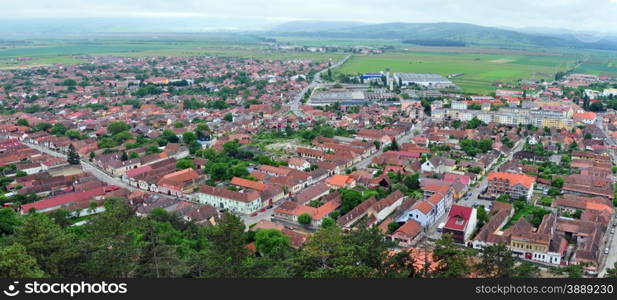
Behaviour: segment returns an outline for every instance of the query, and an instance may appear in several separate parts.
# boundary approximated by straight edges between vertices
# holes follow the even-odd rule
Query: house
[[[336,222],[342,227],[345,228],[351,228],[354,224],[367,215],[368,211],[370,207],[377,203],[376,197],[372,197],[361,203],[352,209],[344,215],[339,217]]]
[[[208,204],[218,209],[227,209],[233,212],[244,214],[250,214],[264,207],[264,204],[260,195],[257,191],[239,192],[229,190],[224,187],[219,187],[201,186],[194,199],[198,202],[204,204]]]
[[[489,218],[488,222],[481,228],[477,235],[473,238],[472,245],[474,249],[481,249],[485,246],[500,243],[508,244],[507,238],[503,234],[502,228],[507,224],[514,214],[515,211],[513,205],[505,202],[495,201],[491,209],[488,214]]]
[[[305,159],[296,157],[293,157],[288,160],[288,166],[291,168],[301,171],[303,171],[307,169],[311,166],[309,162]]]
[[[233,177],[230,183],[232,185],[234,185],[242,188],[246,188],[254,190],[261,192],[265,190],[265,184],[261,182],[242,178],[238,177]]]
[[[454,169],[455,165],[455,161],[451,159],[446,159],[439,157],[432,157],[423,163],[421,167],[422,172],[426,172],[435,173],[441,174],[446,172],[450,172]]]
[[[292,201],[286,201],[274,210],[273,218],[278,219],[284,222],[288,222],[298,224],[298,217],[303,214],[307,214],[311,216],[311,222],[309,225],[314,228],[318,228],[321,224],[324,218],[328,217],[331,213],[341,205],[340,197],[336,197],[326,202],[317,208],[299,204]]]
[[[344,188],[353,188],[357,185],[355,179],[348,175],[336,174],[325,180],[327,181],[324,182],[331,188],[337,189]]]
[[[196,189],[199,182],[200,175],[196,171],[191,168],[186,169],[171,173],[164,176],[157,182],[158,192],[179,197],[192,193]]]
[[[118,187],[112,185],[110,186],[99,187],[85,191],[68,193],[51,197],[31,203],[25,204],[21,206],[21,212],[25,214],[32,210],[43,213],[49,212],[60,209],[65,209],[72,206],[81,205],[88,206],[90,201],[99,199],[109,193],[118,190]]]
[[[450,210],[443,228],[443,233],[447,233],[451,234],[454,241],[465,246],[471,235],[475,229],[477,221],[477,213],[476,209],[469,207],[457,205],[453,205]]]
[[[326,183],[320,182],[303,190],[303,191],[299,193],[294,196],[294,201],[300,204],[305,204],[311,201],[316,200],[330,193],[330,188]]]
[[[409,220],[395,231],[390,237],[394,241],[398,242],[399,246],[404,247],[412,247],[416,245],[423,235],[423,230],[421,224],[414,220]]]
[[[519,174],[503,172],[491,172],[488,176],[488,183],[487,196],[496,197],[505,194],[509,195],[513,199],[517,199],[521,198],[530,199],[536,179],[535,177],[523,174]]]
[[[371,225],[382,222],[384,220],[403,204],[403,202],[409,198],[403,194],[400,190],[397,190],[392,193],[386,197],[378,201],[374,204],[369,207],[367,214],[371,216],[372,221]]]

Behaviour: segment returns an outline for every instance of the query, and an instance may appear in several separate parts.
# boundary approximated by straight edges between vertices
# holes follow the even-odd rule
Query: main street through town
[[[313,79],[309,85],[308,85],[295,96],[291,103],[291,110],[296,116],[301,117],[305,117],[305,115],[300,109],[300,105],[302,100],[305,96],[305,94],[314,88],[319,86],[321,83],[321,74],[325,72],[329,69],[333,69],[338,67],[346,62],[352,55],[347,55],[346,57],[334,64],[320,71],[315,74]]]
[[[606,273],[607,268],[612,268],[617,261],[617,239],[614,238],[614,234],[610,233],[612,226],[617,220],[615,217],[613,217],[606,236],[605,244],[601,245],[601,250],[604,256],[604,263],[603,267],[599,273],[598,277],[604,277]],[[607,144],[612,147],[617,147],[617,144],[613,138],[608,131],[603,121],[603,115],[599,114],[596,122],[596,126],[600,128],[606,137]],[[610,157],[611,155],[613,165],[617,165],[617,158],[615,154],[614,149],[609,150]],[[609,248],[609,252],[606,256],[604,253],[604,249]],[[613,183],[615,182],[615,178],[613,175]]]

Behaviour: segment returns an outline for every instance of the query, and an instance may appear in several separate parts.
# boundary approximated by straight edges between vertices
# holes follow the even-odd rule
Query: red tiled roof
[[[233,185],[235,185],[260,191],[260,192],[264,190],[266,185],[261,182],[246,179],[238,177],[233,177],[230,183]]]
[[[36,210],[42,210],[58,206],[65,204],[70,204],[79,201],[87,200],[95,197],[104,195],[108,192],[118,189],[117,186],[110,186],[100,187],[85,191],[81,192],[75,192],[52,197],[46,199],[23,205],[21,208],[22,212],[27,212],[33,208]]]
[[[536,179],[535,177],[523,174],[510,173],[506,172],[491,172],[488,177],[489,181],[496,179],[508,180],[510,183],[510,185],[515,185],[520,184],[528,188],[530,188],[535,183]]]
[[[444,228],[460,231],[464,231],[468,223],[472,213],[473,208],[464,206],[456,205],[452,205],[452,206],[445,225]]]

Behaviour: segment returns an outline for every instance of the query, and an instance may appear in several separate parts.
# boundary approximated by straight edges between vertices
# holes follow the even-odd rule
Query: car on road
[[[273,207],[272,203],[270,206],[269,204],[267,208],[269,209],[272,209]]]
[[[609,248],[605,248],[604,250],[604,254],[608,254],[609,252]]]
[[[614,234],[615,233],[615,229],[613,227],[610,231],[610,234]]]

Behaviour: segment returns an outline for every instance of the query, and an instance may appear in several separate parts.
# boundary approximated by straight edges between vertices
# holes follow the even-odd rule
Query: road
[[[300,106],[301,102],[305,95],[309,90],[314,88],[321,83],[321,77],[320,79],[321,74],[325,72],[329,69],[333,69],[338,67],[347,61],[352,55],[347,55],[346,57],[331,66],[320,71],[315,74],[313,79],[310,84],[306,86],[303,90],[301,90],[299,94],[295,96],[291,103],[291,109],[294,114],[299,117],[305,117],[305,114],[300,110]]]
[[[481,181],[477,183],[475,187],[471,192],[470,196],[465,198],[458,203],[461,205],[467,206],[471,206],[476,202],[485,206],[491,201],[482,200],[478,200],[478,196],[486,189],[488,182],[488,178],[487,173]],[[504,159],[499,163],[495,164],[492,168],[493,171],[495,171],[504,163],[511,160],[514,154],[515,153],[521,150],[524,144],[524,139],[520,139],[515,145]]]
[[[604,264],[602,268],[599,273],[598,277],[604,277],[606,273],[607,268],[612,268],[617,261],[617,239],[614,238],[614,234],[610,234],[610,231],[613,225],[610,225],[607,233],[606,239],[606,243],[601,248],[602,254],[600,254],[604,256]],[[606,140],[609,146],[615,146],[617,145],[612,137],[606,128],[603,121],[603,117],[600,113],[597,119],[596,124],[602,131],[606,137]],[[612,159],[613,166],[617,164],[617,158],[615,154],[614,150],[610,150],[609,153]],[[607,246],[609,249],[609,254],[607,255],[604,254],[604,250]],[[617,222],[617,219],[612,218],[612,222]],[[613,182],[615,179],[613,176]]]
[[[123,188],[125,188],[131,191],[137,190],[136,188],[129,185],[123,182],[118,178],[113,177],[107,174],[90,163],[89,161],[81,160],[81,165],[83,170],[90,173],[94,176],[101,181],[106,183],[110,185],[114,185]],[[24,144],[34,149],[39,151],[50,155],[56,157],[66,158],[65,154],[37,145],[25,142],[21,142]]]

